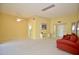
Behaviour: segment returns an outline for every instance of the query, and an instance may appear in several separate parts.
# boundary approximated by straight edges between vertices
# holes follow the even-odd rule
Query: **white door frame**
[[[56,36],[57,38],[61,38],[64,34],[65,33],[65,23],[56,24]],[[58,34],[57,33],[58,31],[57,30],[59,30],[59,29],[57,29],[57,28],[59,25],[63,25],[64,26],[64,28],[63,28],[63,34],[62,35],[58,36]],[[61,29],[61,28],[60,28]]]

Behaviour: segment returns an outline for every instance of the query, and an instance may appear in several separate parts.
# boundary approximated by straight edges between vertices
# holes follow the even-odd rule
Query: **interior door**
[[[57,24],[56,29],[56,34],[57,38],[59,38],[63,37],[64,33],[65,26],[63,25],[65,24]]]

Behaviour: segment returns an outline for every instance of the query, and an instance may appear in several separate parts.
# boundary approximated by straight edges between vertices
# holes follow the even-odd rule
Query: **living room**
[[[67,55],[65,54],[71,55],[72,53],[67,52],[57,48],[57,40],[61,39],[65,35],[75,33],[78,37],[79,35],[79,10],[78,12],[79,4],[77,3],[18,3],[20,4],[16,3],[0,3],[0,40],[1,46],[0,44],[1,50],[0,48],[1,52],[1,56],[3,53],[3,55],[12,54],[26,54],[24,55],[31,54],[37,54],[35,55],[41,54],[56,55],[54,54],[59,55],[64,55],[62,54]],[[79,52],[78,53],[79,55]]]

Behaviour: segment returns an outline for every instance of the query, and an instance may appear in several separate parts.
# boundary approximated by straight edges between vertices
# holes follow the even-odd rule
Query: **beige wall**
[[[32,30],[31,37],[34,39],[39,39],[40,37],[40,35],[42,31],[40,27],[41,24],[47,24],[47,30],[42,32],[46,32],[48,34],[50,31],[50,27],[49,29],[50,25],[50,20],[48,20],[48,19],[37,16],[33,16],[35,17],[30,18],[28,24],[31,24],[32,26]]]
[[[72,23],[78,21],[78,19],[77,15],[73,14],[75,15],[66,16],[58,17],[54,17],[53,19],[53,17],[49,19],[41,17],[36,16],[32,17],[31,17],[28,19],[24,19],[24,20],[20,22],[16,22],[16,19],[19,18],[21,17],[19,17],[10,15],[2,13],[0,13],[0,42],[4,42],[16,39],[27,39],[28,37],[28,32],[29,32],[28,28],[28,24],[31,24],[32,26],[31,38],[34,39],[40,38],[40,35],[41,31],[40,26],[42,23],[46,23],[47,25],[47,30],[45,31],[47,34],[51,34],[51,35],[53,38],[56,34],[56,30],[55,32],[56,28],[55,30],[54,25],[59,24],[58,21],[61,21],[61,23],[65,24],[65,34],[70,33],[71,33],[71,29]]]
[[[40,38],[40,36],[41,32],[45,32],[47,37],[50,31],[50,20],[45,18],[40,17],[36,17],[36,21],[37,19],[36,24],[36,30],[37,28],[36,33],[36,37],[39,38]],[[47,24],[47,29],[43,31],[42,31],[40,27],[42,24]]]
[[[1,19],[0,20],[1,23],[0,26],[1,24],[0,29],[1,27],[0,33],[1,35],[0,42],[3,42],[16,39],[23,39],[27,38],[27,19],[24,20],[20,22],[16,22],[16,20],[18,17],[6,14],[0,13],[1,18],[0,16]]]
[[[0,16],[0,42],[1,40],[1,19],[2,21],[1,17],[1,13]]]
[[[55,30],[57,29],[54,29],[54,25],[59,24],[58,21],[62,21],[61,22],[60,24],[64,24],[65,25],[65,29],[64,33],[67,34],[72,32],[72,24],[73,22],[77,22],[78,20],[78,19],[77,15],[71,15],[69,16],[65,16],[53,18],[52,17],[50,23],[51,21],[51,26],[50,24],[51,28],[50,31],[54,37],[55,35],[56,37],[56,31]]]
[[[65,25],[65,29],[64,34],[67,34],[72,32],[72,24],[73,22],[77,22],[78,20],[78,19],[77,15],[73,14],[73,15],[64,16],[60,17],[56,17],[48,19],[46,18],[36,16],[29,19],[31,24],[32,24],[32,31],[31,35],[32,33],[32,38],[40,38],[40,33],[43,31],[40,30],[40,26],[42,23],[46,23],[48,27],[47,28],[46,33],[50,35],[51,35],[52,39],[54,37],[56,37],[56,27],[54,27],[55,25],[60,24],[64,24]],[[59,20],[61,23],[58,23]],[[34,17],[35,20],[33,20]]]
[[[28,37],[34,39],[35,37],[36,31],[36,27],[35,29],[36,25],[36,20],[33,20],[33,17],[32,17],[28,19]],[[29,35],[30,31],[29,30],[29,25],[32,26],[30,37]]]

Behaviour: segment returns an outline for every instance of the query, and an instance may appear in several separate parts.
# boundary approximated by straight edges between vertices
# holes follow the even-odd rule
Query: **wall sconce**
[[[17,18],[16,21],[19,22],[23,20],[25,19],[23,19]]]
[[[19,22],[22,20],[18,18],[16,21]]]

